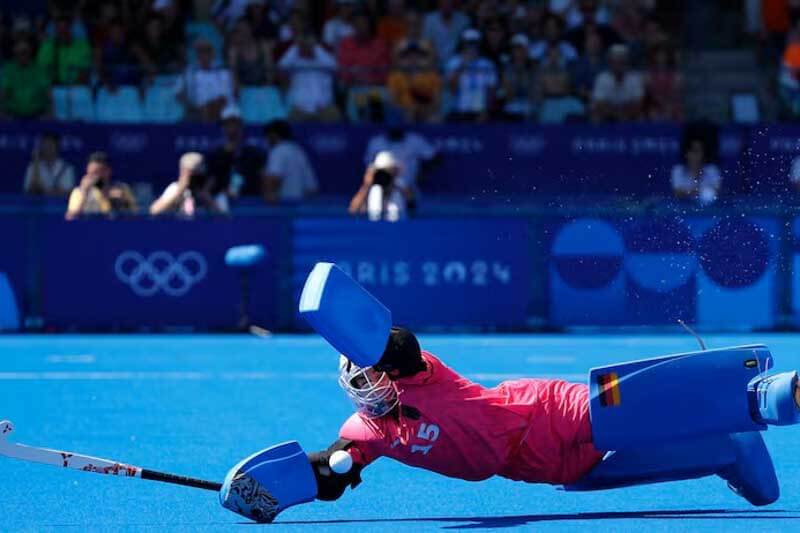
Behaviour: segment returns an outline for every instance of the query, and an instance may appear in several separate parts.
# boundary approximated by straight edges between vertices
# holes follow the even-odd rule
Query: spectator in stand
[[[604,50],[615,44],[622,43],[622,39],[613,27],[609,24],[606,16],[600,16],[604,11],[597,9],[597,4],[596,0],[580,0],[581,12],[580,23],[571,27],[569,31],[565,34],[565,39],[570,42],[580,55],[585,51],[582,48],[586,40],[586,32],[593,31],[599,33],[603,42]]]
[[[250,24],[255,39],[261,42],[265,42],[271,50],[277,37],[277,27],[276,22],[279,20],[278,15],[273,9],[267,9],[267,0],[249,0],[245,12],[245,18]]]
[[[73,189],[69,197],[67,211],[65,216],[66,220],[73,220],[85,215],[109,215],[115,213],[131,213],[136,212],[137,206],[129,187],[123,183],[112,183],[112,167],[108,156],[103,152],[94,152],[88,158],[86,172],[78,186]]]
[[[405,38],[399,41],[395,46],[393,50],[394,60],[397,61],[399,57],[399,53],[413,44],[425,51],[431,57],[433,61],[438,62],[435,48],[432,42],[423,35],[422,24],[422,16],[419,11],[411,9],[407,12],[405,17],[407,30]]]
[[[111,20],[107,28],[108,34],[106,41],[102,46],[95,49],[95,62],[96,68],[103,82],[107,85],[113,86],[138,84],[140,80],[139,70],[136,66],[136,59],[131,50],[123,23],[119,17]]]
[[[470,25],[469,17],[456,9],[456,0],[438,0],[438,10],[425,15],[422,35],[433,43],[438,58],[442,65],[446,65],[454,55],[461,35]]]
[[[646,8],[640,0],[621,0],[613,15],[612,26],[619,36],[631,49],[631,55],[634,60],[643,59],[646,54],[646,50],[644,42],[647,17]]]
[[[290,119],[295,120],[312,120],[331,121],[336,120],[341,116],[334,102],[334,83],[333,74],[337,67],[336,60],[322,46],[318,45],[312,34],[306,33],[297,38],[297,43],[288,49],[277,65],[288,80],[288,88],[286,97],[290,110]]]
[[[245,144],[244,133],[240,110],[234,105],[228,105],[221,114],[221,126],[223,133],[223,143],[208,154],[206,161],[208,176],[211,181],[209,185],[211,193],[219,210],[225,212],[229,211],[229,201],[240,196],[259,196],[263,194],[262,174],[265,158],[264,153],[257,147]]]
[[[648,50],[666,43],[669,41],[669,36],[658,19],[654,17],[650,17],[645,21],[643,42],[642,46],[643,50]]]
[[[377,154],[373,162],[368,165],[361,186],[352,199],[348,210],[351,215],[362,215],[366,213],[370,221],[383,221],[396,222],[406,217],[406,195],[408,191],[396,180],[400,170],[400,164],[390,151],[382,151]]]
[[[231,31],[239,20],[246,15],[247,7],[254,0],[216,0],[211,7],[211,14],[216,24],[222,33],[226,33]]]
[[[402,41],[406,36],[408,31],[408,22],[406,14],[407,10],[404,0],[388,0],[385,14],[379,19],[377,27],[377,35],[385,41],[391,50],[394,50],[398,43]]]
[[[537,42],[545,38],[545,23],[548,17],[548,12],[542,3],[533,3],[524,7],[524,15],[518,19],[515,17],[511,22],[512,28],[519,33],[525,33],[531,43]]]
[[[448,82],[455,98],[454,109],[449,118],[458,121],[485,121],[488,117],[493,105],[494,91],[498,84],[497,73],[493,63],[480,55],[480,32],[474,29],[466,29],[463,34],[460,53],[449,60],[445,70]]]
[[[611,47],[608,54],[609,69],[600,73],[596,78],[592,93],[591,110],[592,118],[595,122],[624,121],[639,120],[642,116],[644,93],[644,82],[641,73],[630,70],[629,65],[629,53],[626,46],[617,44]]]
[[[435,60],[431,51],[423,48],[414,42],[409,42],[399,52],[395,67],[388,77],[387,86],[392,100],[404,113],[407,120],[413,122],[430,122],[438,119],[441,108],[442,78],[435,67]]]
[[[132,46],[132,51],[135,56],[142,71],[151,76],[153,75],[179,72],[183,62],[185,52],[183,46],[170,47],[164,45],[163,19],[157,15],[151,15],[145,22],[143,34]]]
[[[308,33],[312,33],[307,22],[308,16],[304,10],[296,8],[291,10],[289,17],[279,28],[278,37],[274,51],[274,56],[277,60],[281,59],[292,46],[299,43],[300,39]]]
[[[75,173],[74,168],[59,157],[59,137],[54,133],[45,133],[39,140],[32,154],[32,159],[27,168],[24,183],[24,190],[26,194],[65,198],[75,185]]]
[[[387,43],[375,34],[374,20],[367,11],[359,11],[353,15],[353,35],[345,38],[340,42],[338,53],[339,77],[342,83],[349,87],[356,86],[381,86],[385,84],[390,62],[390,56]]]
[[[785,50],[779,75],[779,94],[784,105],[791,114],[795,117],[800,116],[800,43],[795,42],[788,45]]]
[[[588,22],[592,22],[602,25],[606,25],[610,23],[611,15],[607,7],[599,4],[598,0],[576,0],[569,3],[571,4],[566,13],[565,19],[567,28],[571,29],[576,28]]]
[[[45,40],[38,51],[37,61],[48,74],[53,84],[68,85],[87,82],[91,62],[91,49],[88,42],[85,38],[79,38],[73,35],[72,17],[63,15],[55,19],[55,35]]]
[[[28,119],[42,117],[50,112],[50,83],[47,75],[42,67],[38,64],[33,62],[33,54],[31,46],[27,40],[19,40],[14,45],[14,60],[3,65],[2,77],[0,81],[0,103],[2,107],[3,114],[12,118]]]
[[[538,97],[537,86],[537,75],[536,68],[529,57],[529,40],[525,34],[516,34],[511,40],[511,54],[504,66],[501,90],[503,117],[509,120],[524,120],[533,114]]]
[[[309,197],[317,193],[319,188],[315,173],[306,153],[300,145],[294,141],[290,127],[286,121],[278,120],[268,123],[265,127],[264,132],[270,149],[264,173],[264,200],[269,203],[273,203],[277,201],[286,202],[296,202]]]
[[[353,35],[355,31],[353,18],[357,2],[356,0],[336,0],[336,14],[326,22],[323,28],[322,35],[322,41],[334,55],[338,53],[340,44],[344,39]]]
[[[178,0],[154,0],[152,6],[152,11],[162,19],[163,25],[164,40],[162,42],[162,46],[180,49],[186,41],[186,36],[185,29],[187,20],[178,6]]]
[[[551,14],[546,17],[543,24],[544,38],[534,43],[531,47],[530,52],[531,58],[538,62],[543,61],[550,49],[554,48],[558,49],[561,58],[568,63],[576,60],[578,56],[577,52],[574,46],[564,39],[563,32],[564,22],[556,15]]]
[[[197,215],[204,213],[227,214],[227,204],[218,205],[211,193],[211,184],[206,173],[205,164],[202,154],[195,152],[189,152],[182,155],[179,161],[179,175],[177,180],[169,184],[160,197],[150,206],[149,211],[151,215],[173,214],[185,218],[193,218]]]
[[[578,96],[586,103],[590,100],[596,77],[607,68],[606,55],[602,39],[599,33],[595,31],[587,31],[586,36],[586,41],[584,45],[584,52],[575,63],[572,68],[574,84],[574,88]]]
[[[645,85],[646,89],[646,115],[649,120],[658,121],[681,121],[683,117],[682,87],[683,81],[677,66],[676,52],[672,49],[665,45],[661,45],[651,51],[650,67],[646,75]]]
[[[509,52],[507,44],[507,37],[503,23],[499,18],[491,18],[484,27],[485,29],[482,54],[494,64],[496,69],[501,70],[509,58]]]
[[[572,81],[568,63],[562,56],[559,48],[553,47],[548,50],[547,54],[541,63],[538,70],[539,75],[537,91],[541,98],[543,105],[549,105],[556,101],[568,98],[572,98]]]
[[[762,38],[765,43],[765,47],[770,57],[774,57],[779,56],[785,45],[787,33],[790,29],[792,16],[790,11],[789,2],[786,0],[762,0],[760,8],[763,28]]]
[[[187,111],[190,117],[194,119],[208,122],[217,120],[221,110],[235,101],[235,90],[233,77],[229,69],[213,66],[214,50],[213,45],[207,40],[199,37],[194,44],[197,56],[197,66],[188,66],[179,82],[178,88],[187,104]]]
[[[365,161],[367,165],[377,160],[380,153],[390,153],[397,164],[396,183],[404,192],[410,208],[415,206],[420,192],[418,183],[423,180],[425,171],[438,162],[439,155],[435,147],[424,137],[417,133],[409,132],[399,124],[392,126],[385,132],[371,138],[366,148]]]
[[[228,65],[235,77],[237,86],[254,86],[263,85],[272,80],[273,64],[271,51],[266,41],[259,41],[255,39],[248,19],[242,18],[235,25],[233,30],[229,36],[227,51]]]
[[[722,178],[718,167],[706,160],[705,149],[703,142],[699,140],[695,140],[690,143],[683,163],[674,166],[672,171],[671,184],[676,198],[695,201],[702,205],[707,205],[715,202],[720,194]]]
[[[16,16],[13,20],[10,30],[4,39],[0,43],[3,47],[0,50],[0,60],[9,60],[13,59],[14,51],[13,49],[15,44],[20,41],[24,41],[28,43],[35,56],[39,43],[36,33],[34,31],[34,27],[30,19],[25,16]]]

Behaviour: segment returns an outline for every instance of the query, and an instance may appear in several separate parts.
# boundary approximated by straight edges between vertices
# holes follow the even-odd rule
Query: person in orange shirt
[[[428,51],[412,41],[399,51],[397,62],[387,81],[387,86],[393,102],[403,110],[408,120],[429,122],[438,119],[441,106],[442,78],[434,68],[434,59]]]

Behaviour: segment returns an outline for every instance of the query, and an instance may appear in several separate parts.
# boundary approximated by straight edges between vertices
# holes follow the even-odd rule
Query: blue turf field
[[[296,439],[309,451],[325,447],[335,438],[339,425],[349,414],[349,404],[335,383],[336,355],[316,337],[152,336],[0,336],[0,416],[16,423],[15,441],[58,448],[125,461],[142,466],[220,480],[228,468],[245,455],[278,441]],[[304,505],[286,511],[270,529],[293,529],[378,531],[435,529],[522,528],[541,530],[594,529],[629,531],[720,529],[761,531],[800,528],[800,427],[773,428],[765,434],[781,481],[782,499],[771,507],[756,509],[734,495],[716,478],[603,492],[578,494],[498,479],[477,483],[454,481],[383,459],[364,472],[364,484],[337,502]],[[153,529],[191,531],[253,527],[219,506],[214,493],[138,480],[121,479],[27,464],[0,458],[0,531]],[[696,349],[690,336],[584,336],[428,336],[422,345],[468,376],[489,385],[516,376],[557,376],[582,382],[588,368],[604,363]],[[800,336],[754,335],[708,337],[710,347],[753,342],[768,343],[780,369],[800,368]]]

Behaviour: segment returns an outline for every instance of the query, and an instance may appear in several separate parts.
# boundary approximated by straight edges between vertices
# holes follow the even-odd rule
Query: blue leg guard
[[[736,462],[721,470],[718,475],[726,480],[732,490],[753,505],[758,506],[768,505],[775,502],[779,498],[780,492],[778,482],[770,455],[763,440],[761,433],[757,432],[747,432],[730,434],[736,454]]]
[[[768,376],[754,378],[748,385],[748,391],[751,397],[751,411],[755,419],[765,424],[781,426],[800,423],[800,411],[794,399],[794,394],[799,375],[795,372],[786,372]]]

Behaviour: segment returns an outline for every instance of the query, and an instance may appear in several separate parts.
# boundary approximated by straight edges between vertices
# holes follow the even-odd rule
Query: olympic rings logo
[[[169,296],[178,297],[185,295],[191,288],[205,277],[207,272],[207,262],[203,255],[195,251],[182,252],[177,258],[167,251],[156,251],[146,257],[138,252],[129,250],[121,253],[117,258],[114,267],[117,278],[123,283],[129,286],[136,295],[143,297],[149,297],[155,295],[160,291]]]

